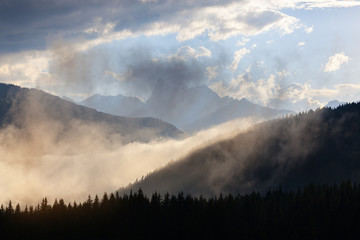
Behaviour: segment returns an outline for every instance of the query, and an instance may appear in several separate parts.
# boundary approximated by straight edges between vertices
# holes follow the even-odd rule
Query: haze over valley
[[[172,123],[181,129],[187,132],[198,131],[204,129],[232,120],[239,118],[255,117],[263,119],[273,118],[292,113],[291,111],[281,110],[277,110],[260,106],[252,103],[245,99],[238,100],[227,97],[220,97],[205,85],[193,88],[177,88],[175,98],[173,94],[169,95],[168,91],[159,91],[156,89],[145,103],[134,97],[126,97],[121,95],[113,96],[108,96],[94,95],[78,103],[98,110],[116,115],[133,117],[148,116],[159,118]]]
[[[179,130],[174,126],[155,118],[132,118],[120,117],[107,114],[69,102],[35,89],[25,89],[11,85],[0,84],[0,111],[1,127],[0,134],[1,172],[1,181],[7,183],[7,191],[1,195],[0,201],[5,202],[11,199],[22,204],[35,204],[40,196],[46,196],[51,200],[62,197],[68,201],[74,200],[79,201],[85,198],[90,194],[94,195],[117,190],[120,186],[125,186],[144,176],[150,171],[155,171],[170,162],[179,159],[195,149],[228,136],[245,129],[260,118],[245,118],[227,122],[206,130],[190,135]]]
[[[222,192],[235,194],[256,191],[262,192],[280,185],[287,189],[295,189],[311,183],[334,183],[349,179],[359,181],[359,150],[360,50],[360,31],[356,28],[360,18],[360,1],[297,1],[233,0],[183,1],[158,0],[90,1],[0,1],[0,203],[7,205],[10,200],[21,205],[35,205],[45,196],[51,202],[62,197],[66,202],[83,201],[89,196],[118,191],[124,193],[141,188],[149,195],[155,191],[176,193],[182,191],[195,195],[214,196]]]

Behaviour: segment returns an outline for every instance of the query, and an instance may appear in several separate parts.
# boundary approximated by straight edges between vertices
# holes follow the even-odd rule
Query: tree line
[[[349,181],[339,184],[309,185],[296,191],[285,191],[281,188],[269,190],[264,194],[256,192],[240,195],[222,194],[209,198],[187,195],[181,192],[176,195],[154,193],[149,197],[143,194],[142,189],[120,196],[118,192],[103,195],[101,199],[96,195],[93,199],[90,195],[84,203],[65,203],[62,199],[56,200],[50,205],[45,197],[36,207],[26,207],[22,209],[18,204],[14,206],[11,201],[0,209],[0,236],[4,239],[22,239],[26,238],[51,239],[151,239],[155,238],[190,239],[196,238],[243,239],[354,239],[360,235],[360,185]]]

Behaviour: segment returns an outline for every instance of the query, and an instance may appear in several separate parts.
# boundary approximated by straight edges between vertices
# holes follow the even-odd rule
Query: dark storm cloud
[[[61,43],[52,47],[52,57],[50,62],[49,71],[56,79],[59,84],[50,91],[60,92],[64,94],[75,90],[85,94],[92,94],[104,88],[104,84],[111,89],[123,89],[131,95],[147,98],[155,91],[166,99],[173,99],[183,88],[197,86],[201,85],[206,78],[205,74],[204,63],[209,58],[200,59],[188,58],[187,60],[175,57],[154,58],[150,48],[138,46],[137,48],[122,48],[115,53],[111,54],[112,49],[96,48],[83,52],[79,52],[75,50],[69,45]],[[45,84],[38,80],[38,86],[46,88]]]
[[[151,90],[155,88],[166,88],[169,90],[174,90],[178,89],[182,87],[189,87],[194,84],[195,85],[199,85],[205,78],[204,74],[205,74],[203,67],[200,62],[193,59],[189,59],[188,61],[183,61],[185,60],[175,58],[167,60],[154,60],[150,58],[145,56],[139,57],[137,53],[133,57],[133,62],[129,64],[128,69],[132,69],[133,75],[133,80],[128,83],[136,85],[136,88],[145,87],[145,86]]]
[[[133,1],[129,0],[115,1],[111,0],[101,1],[95,0],[91,1],[83,0],[76,1],[66,0],[53,1],[35,0],[4,0],[0,2],[0,45],[1,43],[0,53],[12,52],[29,49],[44,49],[49,41],[54,38],[83,37],[89,38],[94,36],[85,35],[83,31],[93,25],[95,20],[101,18],[102,23],[115,22],[115,30],[119,30],[128,29],[132,31],[143,30],[147,24],[172,16],[176,12],[186,9],[197,8],[203,6],[208,6],[220,3],[217,1],[173,1],[168,0],[158,1]]]
[[[5,0],[0,2],[0,44],[8,47],[0,49],[1,52],[8,52],[34,48],[39,49],[46,47],[46,43],[49,38],[70,35],[82,31],[92,20],[98,14],[102,14],[101,11],[97,13],[101,2],[91,1],[71,1],[67,0],[53,1],[31,0],[30,1],[24,0],[9,1]]]

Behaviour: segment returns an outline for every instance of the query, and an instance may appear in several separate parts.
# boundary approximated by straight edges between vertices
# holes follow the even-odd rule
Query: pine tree
[[[21,210],[19,202],[16,206],[15,210],[15,214],[18,215],[21,213]]]
[[[5,212],[6,212],[7,215],[12,215],[14,213],[14,209],[13,209],[11,200],[10,200]]]

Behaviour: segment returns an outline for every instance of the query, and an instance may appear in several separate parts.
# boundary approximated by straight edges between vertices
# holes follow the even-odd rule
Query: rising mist
[[[0,202],[5,203],[9,201],[18,202],[22,205],[29,204],[35,204],[46,196],[51,201],[55,198],[63,198],[67,201],[83,201],[89,194],[94,195],[114,191],[131,183],[179,158],[183,157],[193,151],[220,139],[232,136],[237,132],[250,126],[257,119],[246,119],[234,121],[191,135],[174,138],[160,137],[158,128],[140,125],[135,128],[131,128],[132,125],[127,125],[126,130],[133,129],[127,135],[122,132],[121,124],[115,125],[114,120],[110,121],[99,120],[91,121],[84,117],[88,110],[74,108],[74,104],[31,90],[29,95],[15,98],[4,122],[7,122],[0,131],[0,171],[1,193]],[[172,125],[165,125],[168,130]],[[161,123],[161,127],[166,123]],[[62,107],[64,103],[66,107]]]

